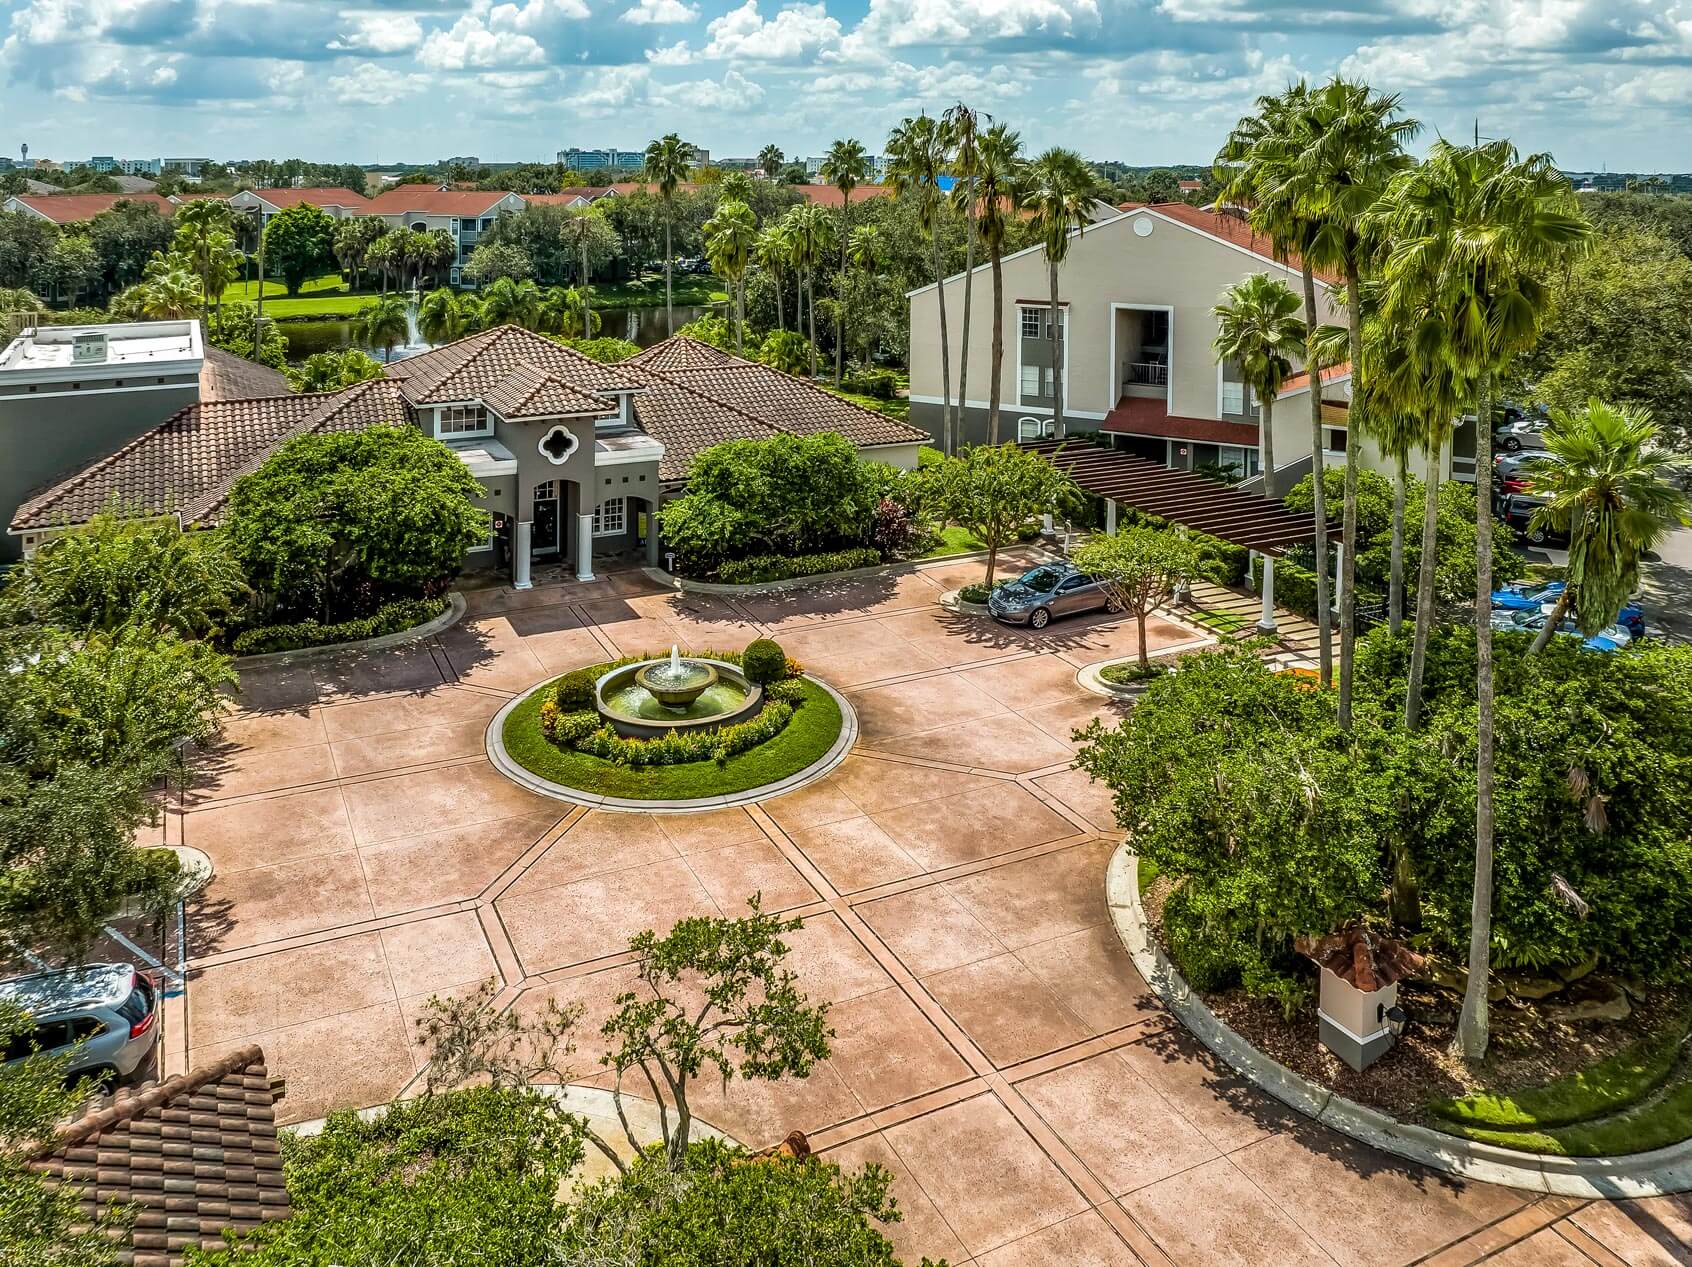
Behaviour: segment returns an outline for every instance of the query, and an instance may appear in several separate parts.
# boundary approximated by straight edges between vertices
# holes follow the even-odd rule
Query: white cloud
[[[393,54],[417,48],[423,42],[423,30],[417,18],[410,13],[347,13],[349,27],[327,46],[334,50],[359,51],[380,54]]]
[[[842,32],[841,23],[829,16],[824,3],[800,3],[781,9],[766,21],[760,13],[758,0],[745,0],[744,4],[714,20],[706,28],[711,41],[699,55],[704,58],[782,62],[806,60],[839,45]]]
[[[1012,40],[1032,37],[1067,38],[1100,26],[1099,0],[973,0],[968,4],[952,0],[870,0],[868,14],[847,40],[851,55],[872,57],[882,48],[935,45],[959,48],[990,40]]]
[[[545,61],[544,50],[532,36],[507,30],[494,30],[480,17],[467,15],[458,19],[450,30],[432,32],[422,44],[418,59],[423,66],[435,70],[508,67],[535,64]]]
[[[670,25],[686,23],[696,19],[700,12],[697,6],[683,3],[679,0],[639,0],[622,13],[619,20],[632,25]]]
[[[429,88],[430,78],[424,75],[403,73],[392,68],[367,61],[354,67],[346,73],[332,76],[327,80],[327,86],[334,99],[376,107],[388,105],[401,98],[415,95]]]
[[[761,102],[766,94],[761,86],[731,68],[720,82],[704,80],[671,85],[655,96],[660,105],[677,106],[699,110],[732,112],[745,110]]]

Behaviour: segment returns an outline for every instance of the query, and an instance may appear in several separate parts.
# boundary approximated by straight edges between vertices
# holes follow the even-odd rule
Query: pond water
[[[383,350],[371,348],[356,335],[356,321],[348,319],[281,321],[277,326],[288,340],[290,361],[298,363],[314,353],[353,347],[361,347],[381,361]],[[648,347],[667,338],[665,311],[662,305],[602,311],[601,336],[624,338],[642,347]],[[677,305],[673,310],[676,329],[710,311],[707,307]],[[405,346],[394,348],[395,360],[429,349],[430,345],[417,334],[413,324],[413,334]]]

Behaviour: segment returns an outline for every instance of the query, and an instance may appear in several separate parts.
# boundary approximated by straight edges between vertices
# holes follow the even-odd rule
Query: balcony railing
[[[1152,362],[1127,362],[1124,366],[1124,385],[1133,385],[1168,386],[1168,378],[1169,368],[1167,364]]]

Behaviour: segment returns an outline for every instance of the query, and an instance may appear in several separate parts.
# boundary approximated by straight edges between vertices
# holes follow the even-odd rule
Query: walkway
[[[597,1077],[596,1023],[629,980],[628,935],[696,912],[737,912],[750,892],[806,921],[791,943],[804,989],[831,1003],[835,1053],[805,1082],[700,1088],[701,1114],[743,1139],[764,1144],[799,1126],[835,1160],[887,1164],[906,1219],[892,1233],[910,1264],[926,1254],[961,1264],[1396,1267],[1407,1263],[1654,1267],[1686,1262],[1692,1206],[1681,1200],[1608,1205],[1548,1200],[1423,1172],[1316,1129],[1221,1071],[1157,1007],[1114,936],[1103,901],[1103,870],[1115,840],[1108,797],[1070,767],[1073,727],[1121,714],[1074,684],[1079,665],[1136,651],[1132,621],[1090,617],[1028,634],[944,611],[938,597],[979,573],[980,563],[936,563],[914,572],[738,600],[658,592],[637,577],[473,595],[471,619],[428,642],[372,655],[246,674],[242,714],[167,831],[211,853],[219,874],[190,915],[191,982],[166,1027],[173,1067],[257,1040],[289,1086],[282,1108],[291,1121],[391,1099],[413,1084],[421,1060],[408,1035],[424,999],[496,976],[520,1010],[554,999],[586,1007],[578,1068]],[[681,817],[589,812],[531,796],[494,773],[481,749],[486,722],[509,696],[563,670],[629,651],[738,647],[766,632],[849,695],[864,726],[858,749],[823,782],[754,807]],[[1156,650],[1194,644],[1192,629],[1153,619],[1147,633]]]

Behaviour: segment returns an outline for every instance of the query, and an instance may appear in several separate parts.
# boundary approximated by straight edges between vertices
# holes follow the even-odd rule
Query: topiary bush
[[[596,706],[595,687],[599,673],[593,667],[570,671],[558,680],[553,689],[553,696],[559,709],[565,712],[573,712],[592,709]]]
[[[742,656],[742,670],[748,679],[758,685],[766,687],[786,677],[787,659],[781,646],[775,640],[760,638],[749,644]]]

